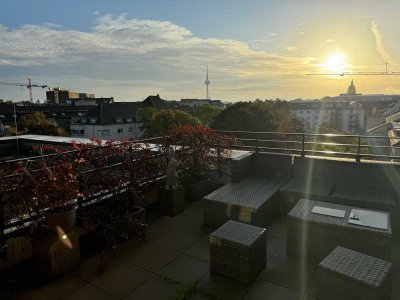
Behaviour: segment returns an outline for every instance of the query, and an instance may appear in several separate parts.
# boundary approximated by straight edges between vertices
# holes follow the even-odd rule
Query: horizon
[[[55,3],[49,0],[29,1],[22,0],[3,3],[0,16],[0,82],[27,84],[28,78],[35,84],[64,88],[80,92],[94,93],[96,97],[114,97],[115,101],[141,101],[149,95],[158,95],[165,100],[178,100],[186,98],[206,99],[206,68],[209,67],[210,98],[230,102],[264,99],[320,99],[326,96],[337,96],[345,91],[353,78],[358,92],[365,94],[400,94],[400,77],[393,76],[307,76],[306,73],[337,73],[366,71],[383,72],[387,61],[389,72],[400,71],[400,45],[397,41],[400,31],[399,20],[400,2],[390,0],[377,2],[372,0],[332,1],[282,1],[278,3],[263,1],[186,1],[178,0],[120,1],[116,3],[105,1],[59,1]],[[18,101],[29,99],[27,88],[0,85],[0,99]],[[45,89],[33,88],[33,99],[45,100]]]

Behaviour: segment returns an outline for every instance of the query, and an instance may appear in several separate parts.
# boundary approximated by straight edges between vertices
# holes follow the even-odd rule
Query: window
[[[90,124],[95,124],[96,123],[96,119],[94,118],[90,118]]]
[[[123,128],[118,128],[117,130],[117,134],[122,134],[123,130]]]
[[[129,127],[128,130],[128,132],[133,132],[134,130],[133,131],[134,128],[133,127]]]
[[[71,131],[72,135],[84,135],[84,130],[82,129],[83,130],[72,129]]]
[[[300,114],[303,114],[303,111],[301,109]]]
[[[97,135],[100,136],[109,136],[110,134],[110,130],[97,130]]]

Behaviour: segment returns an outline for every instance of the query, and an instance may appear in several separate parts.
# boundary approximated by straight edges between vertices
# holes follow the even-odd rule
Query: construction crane
[[[345,76],[374,76],[389,75],[387,76],[394,75],[400,75],[400,72],[388,72],[388,64],[387,62],[385,63],[386,67],[385,72],[374,72],[370,71],[360,72],[351,72],[331,73],[309,73],[305,75],[318,75]]]
[[[0,85],[4,85],[15,86],[27,87],[29,91],[29,98],[31,103],[33,103],[33,99],[32,90],[33,87],[38,87],[45,88],[48,86],[46,85],[32,84],[30,78],[28,78],[28,84],[14,83],[12,83],[0,82]]]

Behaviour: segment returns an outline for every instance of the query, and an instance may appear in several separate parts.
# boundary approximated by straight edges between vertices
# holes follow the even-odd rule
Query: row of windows
[[[110,134],[110,130],[108,129],[104,130],[97,130],[97,136],[109,136]],[[79,130],[73,129],[71,131],[72,135],[84,135],[84,131],[83,129]],[[117,130],[117,134],[123,134],[123,128],[118,128]],[[129,127],[128,130],[128,132],[134,132],[134,127]]]

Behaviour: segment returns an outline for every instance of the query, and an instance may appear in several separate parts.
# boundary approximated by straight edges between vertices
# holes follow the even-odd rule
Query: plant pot
[[[73,208],[72,209],[62,212],[51,212],[47,213],[45,217],[46,223],[49,229],[54,233],[58,235],[63,235],[70,232],[74,226],[75,224],[76,214],[76,210],[77,209]]]
[[[167,189],[169,190],[164,189],[162,190],[161,195],[160,204],[162,213],[165,215],[173,217],[183,212],[185,207],[184,196],[184,190],[183,186],[179,186],[179,187],[172,189]]]
[[[117,243],[129,238],[139,238],[146,233],[145,216],[145,208],[133,206],[130,206],[128,211],[129,217],[122,217],[110,222],[103,220],[101,225],[104,227],[104,233],[108,240],[113,240]]]

